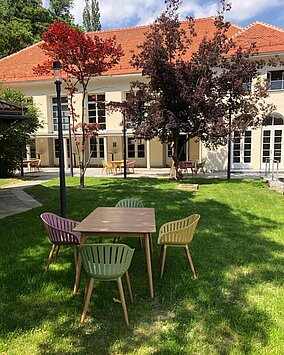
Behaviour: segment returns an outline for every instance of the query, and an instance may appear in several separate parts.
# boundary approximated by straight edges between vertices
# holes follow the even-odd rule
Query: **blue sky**
[[[102,29],[108,29],[128,27],[147,24],[151,23],[165,8],[164,0],[99,0],[99,4],[101,16]],[[284,0],[231,0],[232,7],[231,11],[227,14],[227,19],[233,23],[244,27],[255,21],[262,21],[272,25],[284,28]],[[186,16],[193,16],[196,18],[211,16],[215,15],[219,5],[219,0],[184,0],[180,9],[180,20],[185,19]],[[85,0],[74,0],[74,7],[72,10],[76,22],[82,24],[82,12],[85,4]],[[48,0],[44,0],[44,5],[48,6]]]

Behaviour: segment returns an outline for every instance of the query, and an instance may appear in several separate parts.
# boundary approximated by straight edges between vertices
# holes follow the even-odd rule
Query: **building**
[[[89,122],[99,122],[102,128],[97,138],[90,140],[88,150],[94,149],[90,163],[94,166],[101,166],[102,160],[122,160],[122,118],[119,112],[107,113],[95,102],[94,97],[99,101],[120,101],[124,100],[129,89],[129,82],[136,80],[145,80],[139,71],[133,68],[129,63],[133,53],[139,44],[143,43],[144,34],[149,26],[136,27],[114,30],[100,31],[98,35],[105,38],[115,35],[118,43],[122,45],[125,54],[117,65],[102,76],[93,78],[89,86],[89,92],[87,105]],[[54,84],[54,79],[50,76],[40,76],[33,73],[33,68],[42,63],[46,58],[42,50],[36,44],[0,60],[0,77],[3,82],[2,88],[8,87],[21,91],[27,96],[31,96],[41,112],[44,125],[35,135],[35,146],[28,149],[29,155],[39,155],[43,166],[58,166],[58,143],[56,99]],[[276,161],[280,170],[284,171],[284,67],[271,67],[267,66],[262,69],[260,75],[269,79],[270,83],[270,95],[268,100],[276,105],[277,109],[262,128],[255,130],[247,130],[244,135],[232,143],[232,171],[265,171],[266,162],[270,159]],[[284,55],[284,30],[264,23],[256,22],[245,28],[233,25],[229,29],[229,35],[234,37],[235,41],[242,46],[255,42],[259,52],[259,58],[272,59],[277,53],[280,57]],[[137,166],[146,167],[161,167],[168,166],[171,161],[171,151],[168,146],[156,140],[148,141],[134,140],[130,130],[127,130],[127,159],[136,161]],[[182,160],[199,160],[206,159],[206,170],[226,170],[227,160],[227,147],[221,147],[214,151],[206,149],[202,143],[194,140],[189,141],[183,155]],[[192,52],[196,50],[200,40],[206,35],[214,34],[214,18],[196,19],[196,29],[197,35],[191,48]],[[69,145],[68,105],[67,97],[63,94],[62,103],[64,138],[66,156],[70,162]],[[80,114],[80,101],[81,93],[76,93],[76,111]],[[182,26],[187,26],[183,21]]]

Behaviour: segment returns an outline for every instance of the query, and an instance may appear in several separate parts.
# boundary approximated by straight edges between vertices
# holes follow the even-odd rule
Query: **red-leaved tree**
[[[222,9],[215,18],[215,33],[211,36],[204,37],[195,51],[190,48],[195,36],[195,19],[189,18],[187,31],[182,27],[178,17],[178,11],[180,4],[180,0],[166,0],[167,8],[154,22],[145,36],[145,41],[139,46],[140,52],[133,56],[133,66],[142,70],[142,75],[149,79],[145,82],[133,82],[128,97],[128,115],[136,137],[142,137],[149,140],[157,137],[164,143],[171,144],[175,175],[179,175],[179,162],[183,146],[179,149],[178,141],[181,134],[185,137],[184,142],[193,138],[198,138],[207,146],[214,147],[227,144],[233,131],[241,134],[248,126],[257,127],[272,110],[273,106],[266,103],[264,99],[268,96],[266,82],[257,79],[259,75],[259,70],[265,63],[256,59],[256,52],[254,44],[244,49],[238,48],[228,34],[231,24],[224,20],[224,14],[229,8],[225,0],[221,0]],[[256,82],[252,90],[247,90],[247,83]]]
[[[54,61],[60,61],[63,72],[64,72],[63,79],[66,83],[66,90],[69,98],[72,127],[71,128],[75,138],[76,148],[79,159],[80,175],[80,186],[84,188],[84,181],[85,173],[90,161],[91,154],[86,158],[86,147],[89,138],[95,136],[100,127],[99,124],[86,122],[86,99],[88,91],[88,86],[92,77],[99,76],[117,64],[123,54],[122,46],[116,43],[115,37],[103,39],[96,35],[92,34],[92,36],[82,32],[78,28],[73,28],[64,23],[55,21],[53,25],[48,27],[48,30],[42,34],[43,43],[39,45],[50,58],[42,64],[33,69],[35,72],[41,74],[51,74]],[[82,90],[81,115],[77,114],[74,109],[74,95],[77,90]]]

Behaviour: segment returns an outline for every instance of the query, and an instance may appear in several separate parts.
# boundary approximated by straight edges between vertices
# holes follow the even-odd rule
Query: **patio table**
[[[89,236],[108,237],[144,237],[145,247],[146,264],[147,268],[149,289],[151,298],[154,297],[151,260],[150,243],[150,234],[156,232],[155,215],[154,208],[129,208],[107,207],[98,207],[80,223],[73,230],[81,233],[81,238],[80,245],[84,245],[87,237]],[[76,275],[74,289],[74,293],[76,293],[78,289],[82,262],[80,254],[79,255],[76,270]]]

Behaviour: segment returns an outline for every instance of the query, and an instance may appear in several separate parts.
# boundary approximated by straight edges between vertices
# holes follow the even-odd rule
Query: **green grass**
[[[22,181],[33,180],[34,180],[34,177],[20,177],[18,178],[0,178],[0,189],[7,186],[14,185],[15,185],[22,182]]]
[[[85,278],[81,277],[79,294],[73,296],[74,268],[72,262],[72,250],[67,248],[61,251],[57,264],[52,264],[48,273],[43,272],[50,246],[38,214],[44,211],[60,212],[58,179],[31,188],[27,191],[43,203],[42,207],[0,220],[0,354],[283,354],[284,334],[284,266],[284,209],[283,196],[269,190],[262,180],[189,180],[201,184],[198,191],[184,191],[176,189],[177,183],[162,179],[114,179],[86,178],[86,189],[80,190],[77,178],[68,178],[67,183],[68,216],[81,220],[98,206],[114,206],[120,198],[133,197],[141,198],[145,206],[155,208],[158,229],[162,223],[194,213],[201,213],[201,218],[190,249],[198,276],[194,281],[183,249],[173,248],[168,251],[163,279],[159,280],[159,248],[154,242],[153,273],[155,297],[151,302],[149,295],[144,256],[139,244],[139,239],[123,239],[123,241],[136,249],[130,271],[135,304],[128,304],[130,327],[125,326],[120,304],[112,300],[119,297],[115,283],[99,283],[94,288],[85,325],[80,327],[79,322],[83,304]]]

